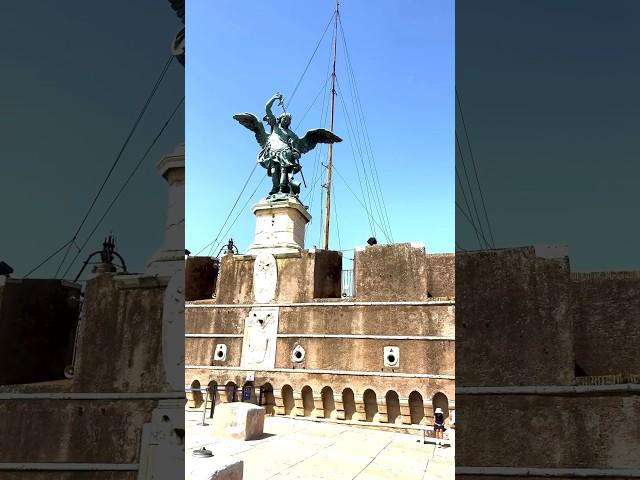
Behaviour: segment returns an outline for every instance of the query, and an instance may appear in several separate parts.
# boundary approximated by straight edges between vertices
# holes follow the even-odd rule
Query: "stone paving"
[[[440,479],[453,479],[455,470],[454,447],[437,448],[434,444],[423,444],[417,435],[398,433],[281,417],[266,417],[263,437],[256,440],[246,441],[218,439],[212,435],[212,419],[207,419],[208,426],[197,426],[202,420],[202,413],[186,412],[186,460],[189,471],[198,470],[198,465],[206,460],[191,457],[191,451],[203,446],[212,451],[219,460],[242,460],[244,464],[244,480],[276,480],[311,479],[338,480],[356,479],[361,480],[380,480],[405,479],[409,480]]]

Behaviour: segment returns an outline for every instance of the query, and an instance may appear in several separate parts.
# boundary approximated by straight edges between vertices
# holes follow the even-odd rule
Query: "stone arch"
[[[199,408],[203,405],[204,401],[204,397],[201,391],[192,391],[191,394],[193,404],[193,408]],[[201,387],[200,381],[196,379],[192,381],[191,386],[192,389],[200,389]]]
[[[225,390],[224,399],[225,403],[233,402],[233,401],[237,400],[236,395],[237,397],[236,390],[236,384],[232,381],[228,381],[225,386]]]
[[[302,398],[303,402],[304,416],[311,416],[315,409],[315,405],[313,395],[313,389],[307,385],[302,388]]]
[[[333,391],[331,387],[325,386],[321,391],[322,402],[324,413],[324,418],[337,418],[337,413],[336,408]]]
[[[432,402],[433,406],[433,410],[438,407],[442,409],[444,414],[444,418],[447,419],[449,416],[449,405],[447,396],[441,392],[437,392],[433,397]]]
[[[388,423],[402,423],[401,413],[398,393],[392,390],[391,390],[386,393],[385,398],[385,403],[386,403]]]
[[[265,409],[265,413],[268,415],[275,415],[275,399],[272,385],[269,383],[265,383],[262,387],[262,405]]]
[[[422,395],[416,391],[412,391],[409,396],[409,407],[411,422],[411,424],[419,424],[423,421],[425,417],[424,412],[424,403]]]
[[[356,407],[354,393],[351,388],[345,388],[342,393],[342,397],[344,413],[344,420],[352,420],[353,416],[356,411]]]
[[[375,392],[371,389],[366,389],[363,395],[363,401],[365,409],[365,413],[366,421],[371,422],[378,421],[379,415],[378,410],[377,397]]]
[[[282,387],[281,392],[284,408],[284,415],[295,415],[295,403],[294,399],[293,390],[290,385],[287,384]]]

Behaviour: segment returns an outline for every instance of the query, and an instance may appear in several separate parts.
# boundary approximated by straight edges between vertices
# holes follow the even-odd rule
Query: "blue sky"
[[[243,252],[253,240],[255,221],[249,207],[267,194],[271,184],[264,169],[258,166],[238,200],[238,196],[253,169],[259,148],[252,133],[231,119],[236,112],[252,112],[262,118],[265,103],[276,90],[284,93],[287,110],[292,113],[294,130],[301,136],[309,129],[328,126],[323,117],[329,102],[327,75],[331,54],[331,28],[327,32],[291,102],[291,95],[323,33],[336,6],[332,1],[267,3],[194,0],[188,3],[188,18],[186,86],[186,145],[187,151],[186,246],[195,254],[219,235],[218,242],[200,253],[216,255],[221,247],[212,248],[232,237]],[[423,241],[430,252],[454,251],[454,2],[449,0],[409,1],[384,1],[342,0],[340,14],[352,68],[394,242]],[[342,37],[338,36],[337,76],[340,94],[336,98],[335,132],[346,140],[335,147],[332,214],[330,248],[346,250],[365,243],[373,233],[366,211],[358,202],[356,196],[374,212],[383,209],[367,202],[358,182],[358,171],[363,177],[361,159],[344,111],[343,101],[354,129],[357,125]],[[309,188],[302,190],[301,201],[310,207],[313,218],[307,229],[306,247],[321,246],[321,188],[318,174],[326,160],[326,146],[302,156],[302,165]],[[238,202],[225,228],[221,228],[237,198]],[[380,242],[387,242],[378,226],[375,233]],[[368,157],[363,157],[366,170],[372,172]]]

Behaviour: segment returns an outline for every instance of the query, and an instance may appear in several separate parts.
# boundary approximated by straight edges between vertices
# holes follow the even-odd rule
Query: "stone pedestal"
[[[280,200],[262,200],[253,206],[252,210],[256,217],[256,231],[254,240],[246,253],[250,255],[255,255],[260,252],[267,252],[273,254],[297,253],[304,249],[304,239],[305,227],[312,217],[304,206],[294,197],[286,197]]]
[[[221,404],[216,407],[213,422],[213,435],[217,437],[227,438],[239,440],[250,440],[260,437],[263,433],[265,414],[265,408],[249,403],[236,402],[232,403]]]
[[[180,144],[173,153],[164,156],[158,163],[158,171],[169,184],[168,209],[164,241],[162,245],[149,261],[145,273],[149,275],[171,276],[178,270],[184,268],[185,248],[184,243],[184,211],[185,203],[184,199],[185,181],[185,160],[184,145]]]

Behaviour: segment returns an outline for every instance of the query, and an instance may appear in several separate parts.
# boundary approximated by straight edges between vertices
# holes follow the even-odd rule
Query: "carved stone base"
[[[255,255],[261,251],[265,251],[273,254],[290,253],[297,253],[304,249],[304,239],[305,227],[312,217],[304,206],[294,197],[289,196],[281,199],[264,199],[253,206],[252,210],[256,217],[256,231],[254,241],[250,246],[246,253],[250,255]]]

